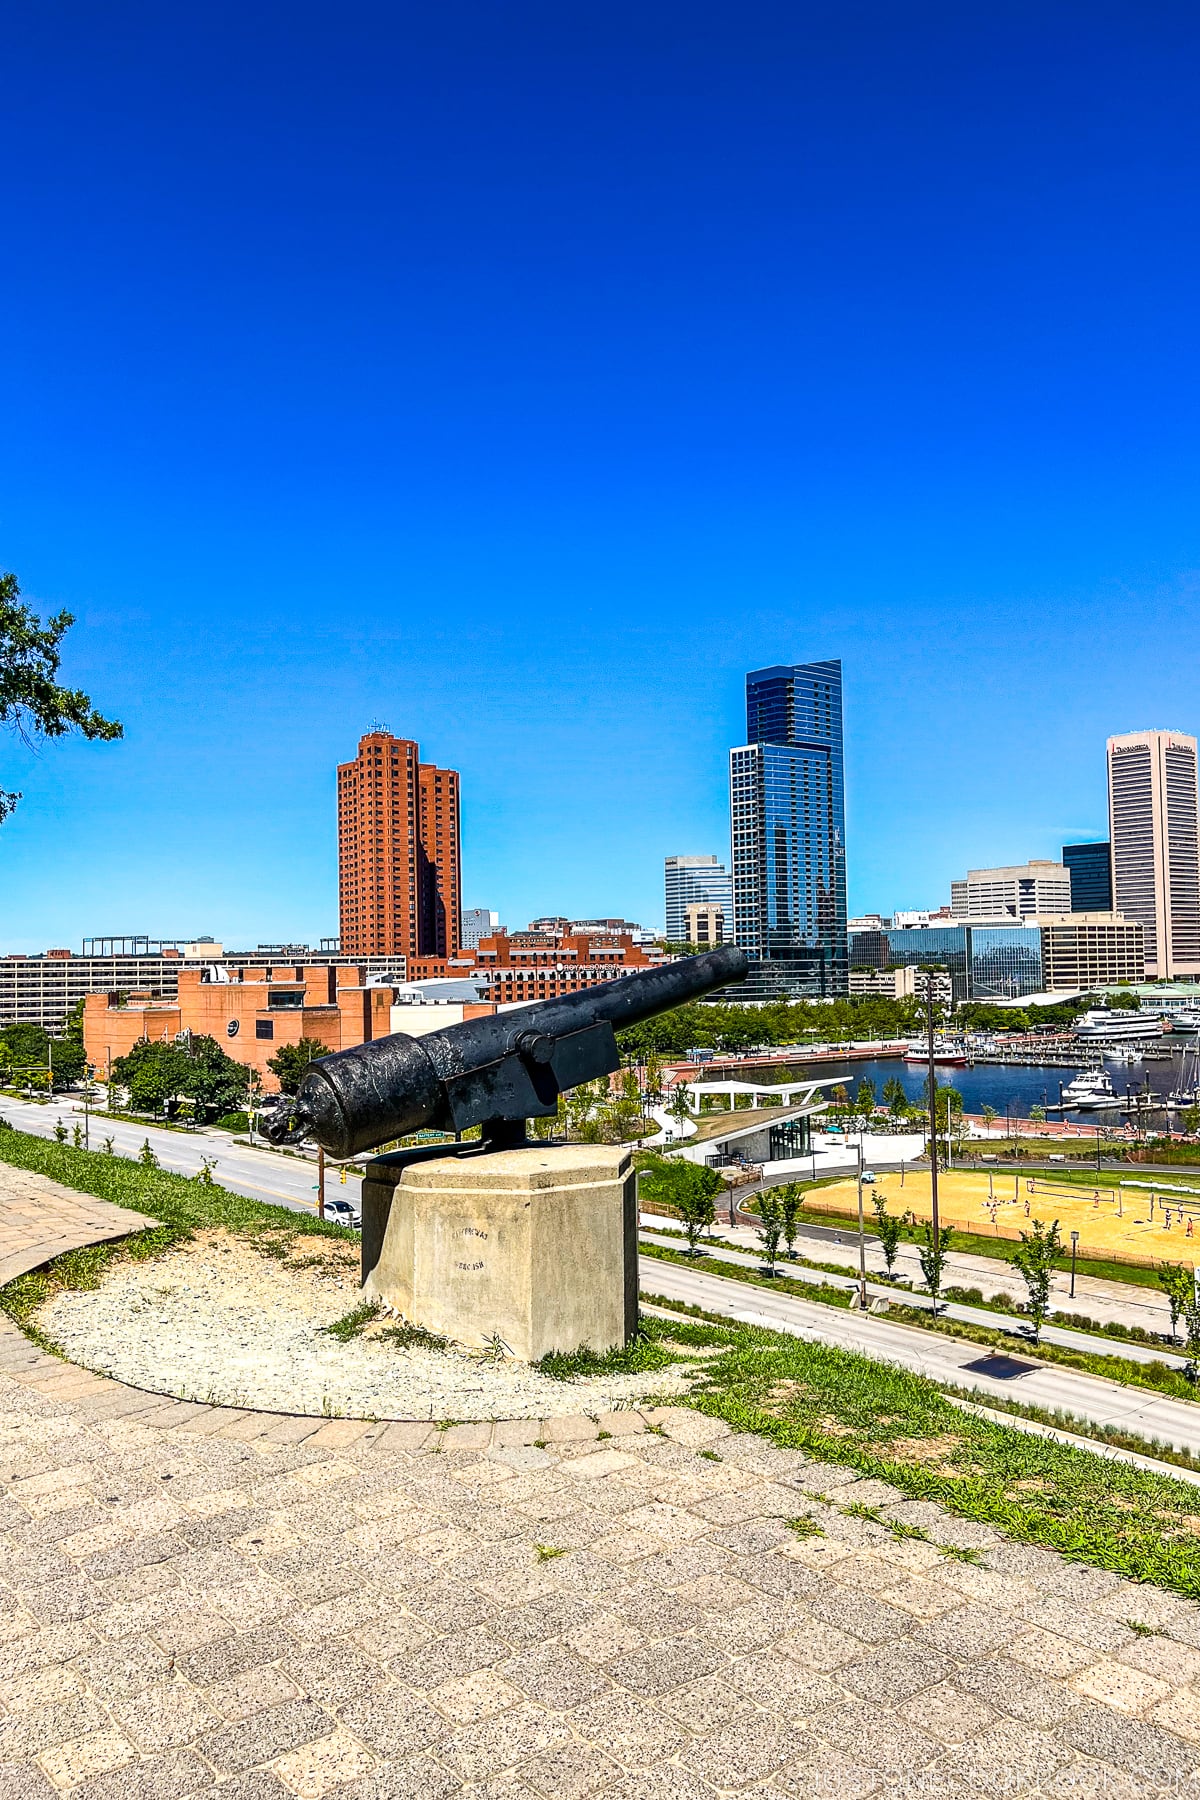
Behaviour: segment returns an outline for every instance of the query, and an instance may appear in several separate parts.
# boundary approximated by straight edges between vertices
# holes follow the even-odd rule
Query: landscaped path
[[[1098,1424],[1170,1444],[1200,1456],[1200,1406],[1063,1368],[1038,1364],[1014,1379],[995,1379],[966,1367],[989,1353],[985,1347],[855,1311],[846,1311],[704,1272],[702,1263],[696,1268],[642,1257],[639,1278],[642,1290],[732,1318],[850,1349],[915,1371],[938,1383],[979,1391],[979,1398],[998,1397],[1052,1410],[1059,1409]],[[1010,1355],[1025,1362],[1027,1353],[1015,1341]]]
[[[0,1286],[68,1251],[105,1240],[126,1236],[153,1223],[139,1214],[64,1187],[36,1173],[5,1165],[0,1193]]]
[[[685,1410],[513,1425],[437,1427],[284,1417],[163,1400],[72,1368],[0,1323],[0,1793],[7,1800],[172,1800],[192,1794],[218,1800],[585,1800],[709,1800],[717,1794],[959,1800],[965,1795],[1131,1799],[1200,1792],[1200,1605],[1003,1539],[998,1533]],[[886,1527],[841,1510],[855,1502],[925,1530],[930,1541],[896,1540]],[[820,1534],[799,1537],[785,1521],[807,1513]],[[978,1564],[950,1558],[939,1545],[977,1551]]]

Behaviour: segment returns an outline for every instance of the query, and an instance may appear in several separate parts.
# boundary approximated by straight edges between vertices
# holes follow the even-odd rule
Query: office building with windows
[[[987,920],[1020,919],[1040,913],[1060,913],[1071,909],[1071,877],[1065,865],[1048,860],[1034,860],[1022,865],[969,870],[966,877],[951,882],[951,913],[954,918]]]
[[[666,857],[664,867],[665,911],[665,937],[668,942],[685,943],[691,941],[687,934],[687,908],[696,902],[718,906],[728,920],[732,915],[732,877],[715,855],[675,855]]]
[[[459,948],[461,923],[459,781],[457,772],[421,762],[418,745],[378,728],[361,738],[355,761],[338,767],[339,893],[341,952],[354,958],[372,954],[438,958],[452,957]]]
[[[1042,932],[1035,924],[969,924],[962,922],[934,927],[896,928],[853,935],[849,941],[849,962],[854,969],[934,966],[950,973],[955,1000],[1016,998],[1043,990]]]
[[[1083,913],[1106,913],[1112,910],[1111,847],[1109,841],[1063,845],[1062,860],[1070,875],[1071,889],[1071,911]]]
[[[843,995],[848,991],[846,878],[841,662],[834,660],[757,669],[746,676],[747,742],[730,751],[733,906],[732,940],[752,959],[751,973],[737,993],[746,1000]]]
[[[461,948],[472,949],[477,947],[482,938],[493,935],[499,928],[499,916],[497,912],[485,908],[465,909],[461,916]]]
[[[1150,730],[1109,737],[1107,747],[1113,906],[1127,917],[1141,921],[1145,930],[1146,975],[1157,979],[1200,975],[1200,836],[1198,832],[1197,739],[1179,732]]]
[[[725,943],[725,913],[721,907],[709,902],[692,902],[686,909],[686,942],[702,950]]]

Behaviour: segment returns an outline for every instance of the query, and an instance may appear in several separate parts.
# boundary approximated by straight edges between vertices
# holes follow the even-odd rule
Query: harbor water
[[[1033,1106],[1058,1107],[1061,1092],[1082,1068],[1015,1066],[979,1062],[969,1067],[937,1066],[938,1085],[951,1085],[963,1096],[964,1112],[978,1115],[986,1104],[994,1108],[999,1117],[1028,1118]],[[1194,1087],[1197,1082],[1195,1049],[1165,1058],[1133,1062],[1105,1058],[1104,1066],[1117,1096],[1123,1102],[1128,1094],[1149,1091],[1160,1115],[1166,1096],[1180,1087]],[[920,1103],[925,1095],[926,1072],[924,1066],[893,1057],[871,1061],[809,1065],[803,1072],[844,1084],[854,1097],[861,1080],[869,1077],[881,1102],[885,1083],[898,1078],[910,1100]],[[1103,1110],[1052,1112],[1048,1116],[1082,1124],[1120,1126],[1126,1114],[1111,1108]]]

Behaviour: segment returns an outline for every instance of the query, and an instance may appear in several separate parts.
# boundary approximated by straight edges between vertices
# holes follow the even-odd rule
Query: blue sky
[[[517,925],[544,910],[662,919],[661,857],[727,848],[726,748],[741,739],[746,668],[840,655],[846,675],[848,855],[851,909],[940,903],[964,866],[1055,853],[1064,838],[1105,833],[1103,738],[1150,724],[1198,730],[1197,15],[1190,5],[1072,5],[547,4],[94,6],[47,3],[5,15],[4,280],[0,285],[0,558],[37,603],[76,611],[65,670],[127,726],[119,745],[0,743],[0,784],[26,796],[0,834],[0,950],[77,944],[84,933],[211,931],[235,946],[336,930],[334,768],[375,718],[463,773],[465,897]]]

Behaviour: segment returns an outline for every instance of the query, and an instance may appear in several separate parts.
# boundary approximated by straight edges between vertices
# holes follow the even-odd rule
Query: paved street
[[[91,1148],[100,1149],[106,1136],[111,1136],[118,1153],[134,1157],[147,1137],[164,1168],[191,1176],[199,1171],[203,1157],[216,1158],[215,1178],[220,1184],[248,1197],[305,1210],[316,1211],[316,1163],[270,1150],[251,1149],[234,1143],[226,1133],[172,1131],[92,1115],[90,1123]],[[68,1128],[83,1123],[83,1105],[80,1097],[63,1095],[51,1105],[0,1098],[0,1113],[21,1129],[49,1139],[59,1118]],[[327,1170],[327,1196],[347,1198],[358,1207],[361,1181],[348,1173],[344,1186],[336,1166]]]
[[[1200,1453],[1200,1407],[1069,1370],[1039,1366],[1015,1379],[999,1380],[966,1369],[966,1365],[988,1353],[982,1348],[869,1315],[842,1311],[677,1265],[642,1257],[640,1271],[641,1289],[734,1318],[858,1351],[927,1375],[930,1379],[1037,1406],[1068,1411],[1080,1417]]]
[[[1187,1356],[1170,1351],[1164,1346],[1145,1346],[1050,1324],[1043,1327],[1042,1340],[1082,1351],[1114,1355],[1139,1363],[1162,1362],[1182,1370]],[[1023,1349],[1024,1330],[1020,1322],[975,1305],[942,1301],[938,1314],[994,1330],[1005,1330],[1011,1323],[1014,1352]],[[856,1249],[852,1258],[854,1273],[840,1274],[808,1269],[781,1256],[776,1266],[779,1274],[800,1283],[826,1284],[846,1290],[858,1287]],[[927,1292],[909,1292],[873,1278],[869,1268],[867,1292],[872,1300],[894,1301],[932,1313],[933,1301]],[[764,1267],[763,1258],[750,1233],[750,1245],[734,1242],[728,1232],[712,1252],[722,1260],[758,1272]],[[676,1250],[684,1247],[678,1235],[666,1237],[643,1225],[642,1237]],[[1170,1322],[1164,1306],[1161,1326],[1165,1332]],[[703,1250],[698,1265],[703,1268]]]

